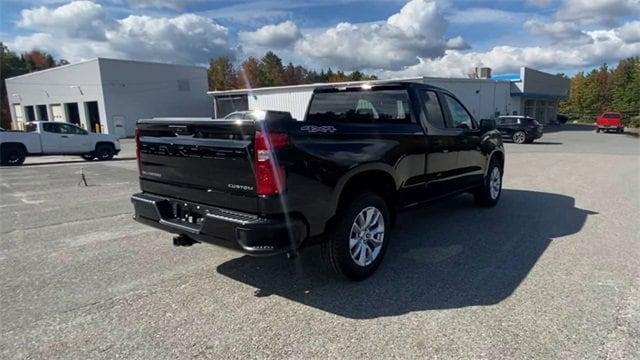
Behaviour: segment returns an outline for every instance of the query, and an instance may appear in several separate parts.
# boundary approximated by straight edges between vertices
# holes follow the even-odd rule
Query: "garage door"
[[[18,122],[23,122],[25,121],[23,109],[21,105],[19,104],[14,104],[14,111],[17,123]]]
[[[63,105],[58,104],[56,105],[51,105],[51,110],[53,118],[53,121],[65,122],[64,116],[64,112],[62,106]]]

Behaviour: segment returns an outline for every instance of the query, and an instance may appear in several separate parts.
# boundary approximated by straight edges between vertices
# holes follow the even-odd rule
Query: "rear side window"
[[[26,123],[25,131],[28,132],[36,132],[37,130],[37,124],[32,123],[28,123],[27,125]]]
[[[42,123],[43,129],[45,131],[51,133],[60,133],[60,124],[54,123]]]
[[[422,96],[425,107],[427,114],[427,119],[429,123],[439,128],[445,128],[446,126],[441,106],[437,96],[435,92],[431,91],[423,91]]]
[[[369,90],[355,91],[323,92],[315,93],[312,99],[307,116],[307,121],[322,122],[365,123],[411,123],[411,115],[407,90],[397,90]]]

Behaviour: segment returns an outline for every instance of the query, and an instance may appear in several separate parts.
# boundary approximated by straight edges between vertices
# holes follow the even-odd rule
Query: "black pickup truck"
[[[387,82],[344,87],[321,87],[314,91],[304,121],[295,121],[289,113],[255,111],[253,115],[231,120],[178,118],[139,120],[136,136],[140,186],[142,191],[132,196],[137,221],[176,234],[174,245],[190,245],[199,241],[231,247],[252,255],[269,255],[283,253],[295,256],[300,249],[321,242],[322,253],[329,265],[348,278],[355,280],[363,279],[374,272],[381,262],[391,238],[391,229],[400,210],[464,192],[472,192],[480,206],[494,206],[500,198],[505,157],[500,133],[495,130],[495,121],[488,119],[478,123],[456,97],[446,90],[418,83],[402,82]]]

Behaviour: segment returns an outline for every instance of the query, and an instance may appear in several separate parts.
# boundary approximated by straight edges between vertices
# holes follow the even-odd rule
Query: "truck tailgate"
[[[231,121],[207,119],[153,119],[138,121],[138,143],[140,154],[140,182],[143,191],[210,205],[229,207],[235,210],[253,212],[257,210],[257,195],[255,189],[255,181],[253,159],[253,140],[255,133],[255,125],[253,121],[235,120]]]

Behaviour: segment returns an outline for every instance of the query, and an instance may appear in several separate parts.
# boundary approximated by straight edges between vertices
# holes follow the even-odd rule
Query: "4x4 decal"
[[[321,126],[309,125],[305,125],[300,128],[301,131],[306,131],[310,133],[315,133],[319,132],[326,133],[334,133],[337,129],[333,126]]]

